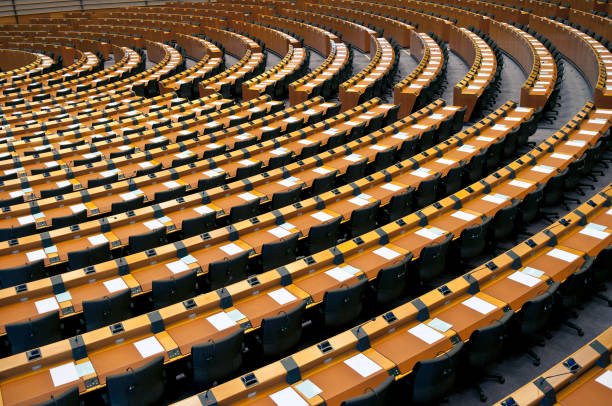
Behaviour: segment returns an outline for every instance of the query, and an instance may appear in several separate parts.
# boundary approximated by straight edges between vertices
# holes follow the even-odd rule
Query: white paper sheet
[[[365,355],[361,353],[345,360],[344,363],[360,375],[365,378],[369,376],[382,369],[381,367]]]
[[[206,318],[218,331],[221,331],[236,325],[236,322],[229,317],[224,311],[219,313],[215,314]]]
[[[53,384],[56,387],[61,386],[65,384],[79,380],[79,376],[74,363],[70,362],[51,369],[49,371]]]
[[[386,183],[382,185],[381,188],[395,192],[396,191],[403,189],[403,187],[392,183]]]
[[[388,260],[395,258],[401,255],[401,254],[389,248],[385,247],[381,247],[373,251],[373,253],[379,256]]]
[[[608,237],[610,233],[603,231],[601,231],[593,227],[586,227],[579,231],[580,235],[581,234],[590,236],[594,238],[600,239],[602,240]]]
[[[242,199],[242,200],[249,201],[256,199],[257,199],[257,196],[249,192],[245,192],[243,193],[238,195],[238,197]]]
[[[443,230],[435,228],[422,228],[416,231],[415,230],[415,234],[428,239],[433,240],[437,238],[441,235],[445,233]],[[438,233],[442,231],[442,234]]]
[[[347,201],[358,206],[365,206],[371,203],[367,200],[363,199],[359,197],[354,197],[350,199]]]
[[[322,390],[311,381],[307,379],[294,386],[296,387],[294,388],[299,391],[303,396],[309,399],[322,393]]]
[[[19,224],[22,225],[33,223],[35,222],[35,218],[31,215],[26,215],[28,216],[23,216],[18,218]]]
[[[482,314],[487,314],[491,312],[497,308],[496,306],[476,296],[472,296],[462,302],[462,304]]]
[[[110,280],[102,282],[106,288],[109,292],[110,293],[112,293],[123,290],[128,289],[128,287],[124,280],[121,277]]]
[[[354,153],[344,157],[343,159],[351,162],[355,162],[360,161],[363,157],[360,155]]]
[[[533,185],[530,183],[514,179],[508,183],[512,186],[513,186],[525,189]]]
[[[415,336],[428,344],[432,344],[446,337],[445,335],[430,327],[422,323],[421,323],[416,326],[408,330],[408,334],[409,333]]]
[[[612,390],[612,371],[608,370],[595,379],[596,382],[603,385]]]
[[[278,238],[282,238],[287,236],[291,234],[291,232],[290,232],[285,229],[281,227],[275,227],[266,231]]]
[[[332,172],[332,170],[322,167],[318,167],[314,169],[311,170],[314,172],[320,174],[327,174],[331,172]]]
[[[190,269],[189,266],[182,261],[178,260],[170,263],[165,264],[168,269],[174,274],[177,274],[186,271]]]
[[[532,276],[536,278],[539,278],[545,274],[543,271],[530,267],[528,267],[528,266],[523,269],[520,271],[528,275]]]
[[[133,343],[134,345],[139,352],[142,357],[145,358],[149,357],[155,354],[162,353],[165,351],[163,347],[157,339],[157,338],[153,336]]]
[[[213,212],[214,210],[209,207],[205,205],[201,206],[199,206],[192,209],[201,215],[207,214]]]
[[[516,282],[529,287],[532,287],[543,281],[539,279],[522,272],[518,271],[517,271],[507,277],[510,279]]]
[[[324,273],[340,282],[350,279],[354,275],[345,271],[341,268],[340,267],[336,267],[325,271],[326,272]]]
[[[270,395],[270,399],[278,406],[308,406],[308,404],[292,387],[288,387]]]
[[[333,219],[334,217],[322,211],[321,211],[311,214],[311,216],[321,222],[324,222]]]
[[[457,210],[451,214],[451,216],[456,218],[467,222],[471,221],[477,217],[478,216],[466,212],[461,210]]]
[[[453,325],[437,318],[434,318],[426,324],[429,326],[443,333],[449,330],[452,326]]]
[[[36,301],[35,304],[37,310],[39,314],[47,313],[48,312],[59,309],[59,305],[55,297],[51,297],[49,298],[48,298]]]
[[[220,248],[220,249],[229,255],[234,255],[244,251],[241,247],[234,243],[231,243],[226,245],[218,247]]]
[[[155,230],[164,227],[164,226],[159,220],[155,219],[143,223],[143,225],[149,229],[150,230]]]
[[[37,251],[33,251],[26,253],[29,262],[32,262],[46,258],[46,255],[44,250],[35,250]]]
[[[536,165],[531,168],[531,170],[536,172],[548,174],[552,173],[555,169],[553,167],[545,165]]]
[[[435,162],[445,165],[450,165],[455,163],[456,161],[450,159],[442,158],[438,158]]]
[[[284,305],[285,304],[293,301],[297,299],[293,294],[286,289],[285,288],[282,288],[278,289],[268,293],[268,295],[280,305]]]
[[[570,263],[578,259],[580,257],[579,256],[569,252],[559,249],[555,248],[547,253],[547,255]]]
[[[164,186],[169,189],[171,189],[176,188],[182,186],[176,181],[166,181],[168,182],[164,182],[163,185]]]

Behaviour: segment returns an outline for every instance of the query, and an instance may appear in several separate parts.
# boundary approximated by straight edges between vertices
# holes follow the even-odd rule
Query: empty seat
[[[390,376],[383,380],[375,389],[369,388],[365,389],[363,394],[343,401],[340,406],[384,406],[390,403],[387,397],[389,388],[394,381],[394,377]]]
[[[321,177],[314,178],[311,188],[311,193],[314,197],[330,190],[334,188],[335,184],[336,176],[338,172],[337,170],[329,173]]]
[[[407,279],[408,265],[413,255],[409,254],[399,262],[383,269],[379,271],[374,285],[375,291],[376,302],[380,304],[389,303],[399,298],[404,292],[406,287]]]
[[[331,247],[335,245],[337,241],[338,233],[342,218],[341,217],[337,217],[327,223],[313,226],[309,230],[307,242],[307,249],[310,255],[315,253]]]
[[[350,286],[343,286],[338,289],[330,290],[325,293],[323,301],[323,319],[325,327],[342,327],[354,321],[362,311],[363,303],[362,299],[367,282],[367,280],[363,279]]]
[[[379,171],[388,167],[395,163],[395,157],[397,148],[398,147],[394,146],[384,151],[379,151],[376,155],[373,170],[375,171]]]
[[[55,311],[27,321],[8,324],[5,327],[12,354],[16,354],[54,342],[61,339],[60,322],[59,312]]]
[[[41,199],[47,198],[49,197],[60,196],[69,193],[73,191],[73,186],[74,185],[70,184],[65,186],[52,189],[49,189],[41,190]]]
[[[351,237],[356,237],[369,231],[373,230],[376,226],[377,215],[380,204],[380,201],[376,201],[374,204],[361,208],[352,210],[348,232]]]
[[[110,325],[128,318],[131,316],[131,296],[129,288],[101,299],[89,300],[84,300],[82,304],[86,327],[87,331],[91,331],[95,329]]]
[[[296,249],[299,235],[295,233],[284,238],[279,241],[265,244],[263,244],[261,251],[261,262],[262,270],[265,271],[276,268],[296,260]]]
[[[258,198],[250,201],[241,205],[234,206],[230,209],[229,220],[230,223],[234,223],[240,221],[245,220],[258,215],[259,211],[260,198]]]
[[[164,226],[143,234],[129,236],[129,252],[132,253],[143,251],[160,246],[167,242],[166,237],[166,227]]]
[[[237,168],[235,176],[236,180],[244,179],[257,174],[260,172],[263,164],[261,161],[258,162],[252,165]]]
[[[219,288],[224,287],[235,282],[246,279],[247,273],[247,267],[249,255],[248,251],[245,251],[232,258],[227,258],[223,260],[210,263],[207,275],[208,288],[211,290],[215,290]]]
[[[15,227],[5,228],[0,229],[0,241],[6,241],[23,237],[33,234],[36,234],[36,222],[26,224]]]
[[[75,270],[99,263],[107,261],[111,259],[110,248],[109,242],[92,247],[77,251],[69,252],[68,257],[69,265],[70,269]]]
[[[367,164],[367,160],[363,159],[362,161],[349,165],[344,175],[345,182],[349,183],[355,181],[364,177],[365,175]]]
[[[161,308],[195,296],[196,290],[196,271],[194,270],[182,273],[169,279],[161,280],[153,280],[152,285],[153,301],[156,308]]]
[[[186,184],[181,186],[170,189],[169,190],[159,191],[154,194],[154,202],[159,203],[178,198],[184,196],[187,188]]]
[[[186,219],[182,220],[181,233],[184,239],[193,236],[212,230],[216,228],[216,212],[210,212],[194,218]]]
[[[106,377],[106,382],[110,403],[114,406],[127,406],[136,404],[141,405],[152,405],[160,403],[164,392],[163,367],[163,356],[158,356],[143,366],[135,369],[129,368],[126,372]]]
[[[491,243],[489,231],[489,225],[491,222],[492,218],[487,218],[482,221],[482,223],[476,224],[466,228],[462,231],[459,239],[457,240],[459,257],[463,260],[471,259],[483,252],[488,243]]]
[[[228,376],[239,369],[242,364],[243,358],[242,353],[243,351],[244,331],[239,328],[233,332],[217,340],[210,339],[207,343],[194,345],[191,350],[191,354],[193,373],[193,380],[199,387],[210,387],[216,382]]]
[[[421,181],[419,185],[415,194],[415,209],[420,209],[436,201],[437,197],[437,190],[440,180],[440,173],[436,173],[433,178]]]
[[[491,230],[495,240],[501,240],[506,238],[513,234],[516,229],[517,218],[521,201],[520,199],[513,199],[512,204],[497,211],[493,219]]]
[[[447,234],[443,241],[425,246],[422,250],[416,262],[416,267],[419,274],[419,280],[422,282],[427,282],[432,280],[443,273],[446,268],[446,260],[449,247],[453,237],[453,234]]]
[[[296,346],[299,342],[302,334],[302,318],[306,305],[306,301],[301,301],[295,307],[287,311],[281,311],[275,316],[264,318],[261,323],[260,336],[262,347],[264,357],[276,357],[280,356]]]
[[[128,211],[132,211],[142,207],[144,203],[144,194],[135,198],[125,201],[115,202],[111,204],[111,214],[115,214],[124,213]]]
[[[291,190],[280,192],[274,193],[272,197],[271,203],[271,207],[273,210],[290,205],[299,201],[300,197],[301,190],[301,186]]]
[[[39,403],[35,406],[80,406],[79,391],[78,385],[74,387],[57,396],[51,395],[50,400]]]
[[[398,194],[394,194],[391,198],[389,203],[384,207],[385,217],[385,222],[390,222],[396,220],[409,214],[412,212],[415,190],[416,189],[412,187],[408,187],[407,189]]]
[[[87,209],[66,216],[54,217],[52,219],[52,229],[56,229],[82,223],[87,221]]]
[[[44,260],[39,260],[22,266],[10,268],[0,269],[0,288],[5,288],[44,278],[46,275],[44,267]]]

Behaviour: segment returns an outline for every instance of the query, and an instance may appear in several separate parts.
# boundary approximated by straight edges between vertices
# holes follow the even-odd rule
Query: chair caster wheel
[[[578,335],[580,336],[584,336],[584,331],[580,330],[579,332],[578,330]]]
[[[484,395],[480,395],[480,400],[483,404],[484,403],[487,401],[487,397]]]
[[[540,361],[533,361],[533,365],[536,366],[540,366]]]
[[[504,377],[500,377],[500,379],[498,379],[498,381],[500,384],[504,384],[505,383],[505,379]]]

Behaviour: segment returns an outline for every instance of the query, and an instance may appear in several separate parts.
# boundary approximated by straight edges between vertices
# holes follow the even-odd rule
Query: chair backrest
[[[0,229],[0,241],[5,241],[19,238],[27,236],[32,234],[36,234],[36,222],[30,223],[14,227]]]
[[[136,177],[147,175],[161,170],[162,169],[162,165],[163,164],[159,163],[155,165],[148,168],[144,168],[138,169],[136,173]]]
[[[261,141],[263,141],[270,140],[275,138],[281,134],[281,128],[279,127],[273,127],[272,129],[266,130],[261,134]]]
[[[276,242],[263,244],[261,251],[261,262],[263,271],[266,271],[294,261],[296,258],[296,251],[299,234],[294,233]]]
[[[146,405],[158,404],[162,397],[164,392],[163,371],[163,356],[159,356],[141,367],[133,370],[131,368],[126,372],[106,377],[106,383],[110,402],[113,406]]]
[[[558,204],[562,199],[564,195],[564,186],[565,178],[568,172],[568,168],[566,168],[561,172],[556,174],[550,178],[544,187],[544,191],[542,204],[545,206],[552,206]]]
[[[486,218],[481,223],[470,226],[466,228],[462,231],[459,239],[460,257],[462,259],[470,259],[482,253],[486,246],[488,239],[489,224],[493,218]]]
[[[394,146],[384,151],[379,151],[376,155],[374,166],[374,171],[379,171],[388,167],[395,163],[395,157],[397,148],[398,147]]]
[[[73,270],[82,268],[102,262],[108,261],[111,258],[109,242],[82,250],[70,252],[68,254],[69,267]]]
[[[267,170],[270,170],[282,167],[290,164],[292,160],[292,152],[289,152],[282,155],[276,156],[271,157],[268,162]]]
[[[415,209],[419,209],[424,207],[432,203],[437,200],[437,190],[440,179],[440,174],[436,173],[434,177],[430,179],[425,180],[420,183],[417,189],[415,197],[416,203]]]
[[[538,214],[540,206],[540,202],[542,201],[544,192],[544,185],[539,185],[536,189],[528,193],[520,204],[520,208],[519,212],[521,219],[521,223],[530,223]]]
[[[432,280],[444,272],[446,268],[446,259],[448,250],[453,238],[453,234],[447,234],[444,240],[438,243],[427,245],[421,251],[417,264],[420,280],[424,282]]]
[[[341,403],[341,406],[384,406],[388,404],[387,397],[388,389],[394,381],[394,377],[390,376],[383,380],[375,389],[368,388],[363,395],[361,395],[346,400]]]
[[[462,185],[463,172],[466,170],[466,165],[465,161],[462,161],[459,166],[454,167],[449,170],[446,175],[441,181],[439,186],[439,190],[438,197],[445,197],[458,191],[461,189]]]
[[[407,279],[408,266],[413,254],[409,254],[399,262],[381,270],[378,273],[376,281],[376,298],[378,303],[388,303],[398,298],[403,294],[406,287]]]
[[[271,208],[274,210],[295,203],[299,200],[302,187],[299,187],[291,190],[280,192],[274,193],[272,197]]]
[[[34,262],[26,264],[22,266],[11,268],[0,269],[0,288],[5,288],[14,286],[39,279],[45,278],[44,260],[39,260]]]
[[[337,217],[327,223],[313,226],[310,229],[308,235],[308,252],[311,254],[327,249],[336,244],[337,240],[338,232],[341,222],[341,217]]]
[[[435,142],[435,135],[436,131],[434,127],[423,132],[419,138],[419,144],[418,144],[421,151],[427,150],[433,146]]]
[[[178,198],[184,196],[187,186],[182,184],[181,186],[168,190],[156,192],[154,195],[154,202],[159,203],[166,201]]]
[[[41,190],[41,199],[58,196],[68,193],[72,192],[73,190],[73,185],[71,184],[66,186],[57,188]]]
[[[324,303],[324,322],[327,327],[338,327],[343,326],[355,320],[361,312],[363,305],[362,297],[366,286],[366,280],[363,279],[350,286],[344,286],[334,290],[330,290],[325,293],[323,301]]]
[[[65,216],[53,217],[52,222],[52,228],[56,229],[68,226],[85,222],[87,219],[87,210],[85,210]]]
[[[318,195],[333,189],[334,188],[336,177],[338,172],[337,170],[329,173],[321,177],[314,178],[311,188],[311,193],[314,197]]]
[[[467,367],[471,368],[475,368],[481,371],[485,369],[487,365],[500,358],[504,351],[504,344],[507,338],[508,324],[514,314],[511,309],[503,314],[501,318],[488,325],[473,331],[465,348],[465,358],[467,362]]]
[[[11,345],[11,350],[13,354],[19,353],[51,343],[61,339],[60,322],[59,312],[55,311],[27,321],[8,324],[5,327],[8,339]]]
[[[181,228],[181,231],[183,238],[187,238],[193,236],[209,231],[216,228],[216,212],[210,212],[197,217],[183,220]]]
[[[195,296],[196,292],[196,271],[193,270],[172,278],[164,280],[156,280],[152,282],[153,301],[156,308],[161,308]]]
[[[247,273],[247,267],[249,255],[248,251],[244,251],[236,256],[219,261],[210,263],[207,275],[210,290],[215,290],[235,282],[246,279]]]
[[[352,212],[350,220],[350,228],[351,236],[354,237],[358,236],[374,229],[376,225],[377,215],[380,204],[380,199],[373,204],[369,206],[362,208],[357,209]]]
[[[74,386],[74,387],[61,394],[58,396],[51,396],[51,399],[38,404],[35,406],[80,406],[79,390],[78,386]]]
[[[242,354],[244,338],[244,332],[241,328],[226,336],[218,340],[210,340],[206,343],[192,346],[191,352],[193,371],[193,379],[196,384],[205,387],[209,387],[219,380],[227,377],[233,372],[238,370],[242,364],[243,359]]]
[[[390,222],[396,220],[409,214],[412,212],[413,202],[414,202],[415,188],[413,187],[408,187],[407,189],[398,194],[392,196],[389,203],[386,208],[387,214],[387,221]]]
[[[329,138],[327,142],[327,148],[330,149],[335,148],[344,144],[345,143],[346,135],[346,131],[342,131],[342,132],[335,134],[330,137]]]
[[[419,139],[416,137],[411,137],[404,140],[401,145],[398,155],[399,160],[404,160],[411,157],[417,153],[419,143]]]
[[[130,253],[134,253],[150,249],[162,245],[166,242],[166,227],[164,226],[143,234],[129,236],[129,249]]]
[[[516,219],[518,215],[519,207],[521,200],[519,199],[513,199],[512,204],[509,206],[503,208],[496,213],[493,220],[493,225],[491,230],[494,234],[495,240],[501,240],[511,235],[516,228]]]
[[[412,386],[412,399],[413,403],[422,403],[427,404],[436,402],[445,396],[453,388],[457,374],[457,357],[464,344],[460,342],[447,352],[434,358],[417,362],[413,369]]]
[[[89,179],[87,185],[88,188],[92,188],[101,186],[116,182],[118,181],[118,174],[116,173],[112,175],[111,176],[98,178]]]
[[[471,159],[468,163],[464,172],[467,178],[466,182],[469,184],[473,183],[477,181],[483,177],[485,167],[486,155],[486,150],[474,156]]]
[[[263,164],[264,163],[260,161],[252,165],[237,168],[235,178],[235,180],[238,180],[250,177],[251,176],[258,174],[261,170]]]
[[[259,211],[260,197],[252,200],[241,205],[235,206],[230,209],[229,220],[230,223],[233,223],[251,218],[257,216]]]
[[[111,214],[115,214],[124,213],[128,211],[135,210],[142,207],[144,203],[144,194],[135,198],[126,201],[116,202],[112,203],[111,208]]]
[[[263,352],[264,356],[278,356],[286,352],[297,345],[300,340],[302,333],[302,318],[306,305],[305,301],[302,301],[293,308],[285,312],[281,312],[275,316],[264,318],[261,323],[261,337]]]
[[[523,336],[533,336],[545,328],[552,314],[554,294],[560,285],[559,283],[553,283],[546,291],[524,303],[519,314],[520,316],[520,330]]]
[[[100,299],[90,300],[86,300],[82,302],[84,315],[87,331],[89,331],[121,321],[131,316],[131,296],[129,288],[122,291],[105,297]]]
[[[367,160],[361,160],[363,161],[349,165],[344,176],[346,182],[351,182],[355,181],[364,177],[367,165]]]

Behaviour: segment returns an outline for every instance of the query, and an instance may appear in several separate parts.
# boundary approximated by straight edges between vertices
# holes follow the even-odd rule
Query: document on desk
[[[547,253],[547,255],[570,263],[578,259],[579,257],[578,255],[559,249],[555,248]]]
[[[415,336],[428,344],[431,344],[445,338],[445,335],[430,327],[422,323],[421,323],[416,326],[406,331]]]
[[[48,298],[36,301],[35,304],[37,310],[39,314],[47,313],[48,312],[59,309],[59,305],[55,297],[51,297],[49,298]]]
[[[126,289],[128,289],[128,287],[124,280],[120,277],[114,279],[103,282],[104,285],[109,292],[110,293],[112,293]]]
[[[322,390],[311,381],[307,379],[302,382],[294,386],[305,398],[309,399],[322,393]]]
[[[159,353],[163,353],[165,351],[163,347],[159,342],[155,336],[153,336],[133,343],[134,345],[142,357],[145,358]]]
[[[385,247],[381,247],[373,251],[373,253],[379,256],[388,260],[391,260],[401,255],[397,252],[389,248]]]
[[[268,293],[268,295],[280,305],[283,305],[291,302],[297,299],[293,294],[286,289],[285,288],[281,288],[274,291]]]
[[[462,304],[482,314],[487,314],[491,312],[497,308],[496,306],[476,296],[473,296],[468,299],[462,302]]]
[[[177,274],[186,271],[190,269],[188,265],[183,262],[182,260],[178,260],[170,263],[167,263],[166,266],[173,274]]]
[[[451,214],[452,217],[468,222],[474,220],[477,216],[467,212],[460,210],[458,210]]]
[[[107,238],[103,235],[105,234],[99,234],[97,235],[88,237],[89,242],[94,246],[100,245],[109,242]]]
[[[49,370],[54,386],[56,387],[75,381],[79,380],[79,376],[74,363],[70,362],[71,363],[64,364]]]
[[[598,229],[594,227],[589,227],[588,224],[586,228],[585,226],[581,231],[580,229],[579,233],[585,235],[602,240],[608,237],[610,233]]]
[[[344,363],[364,378],[365,378],[382,369],[381,367],[365,355],[362,353],[358,354],[345,360]]]
[[[241,247],[234,243],[231,243],[218,247],[228,255],[234,255],[244,251]]]
[[[311,218],[312,217],[320,221],[320,222],[324,222],[333,219],[334,217],[322,211],[321,211],[311,214]]]
[[[341,268],[340,267],[336,267],[325,271],[325,275],[326,274],[332,278],[340,282],[350,279],[350,278],[354,275],[347,272]]]
[[[427,323],[428,326],[433,328],[443,333],[449,330],[452,326],[452,324],[445,322],[444,321],[437,318],[433,318],[430,322]]]
[[[543,281],[539,279],[522,272],[518,271],[517,271],[507,277],[510,279],[516,282],[529,287],[532,287]]]
[[[612,390],[612,371],[607,370],[601,375],[595,379],[596,382],[603,385]]]
[[[219,313],[215,314],[206,318],[218,331],[221,331],[236,325],[236,322],[231,318],[224,312]]]
[[[270,399],[278,406],[308,406],[308,404],[292,387],[288,387],[270,395]]]
[[[278,226],[268,230],[268,232],[278,238],[282,238],[287,236],[291,234],[291,232],[287,231],[285,228]]]

